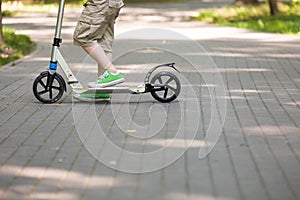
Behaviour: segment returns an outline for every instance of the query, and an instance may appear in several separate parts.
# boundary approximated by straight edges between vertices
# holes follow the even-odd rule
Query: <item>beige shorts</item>
[[[75,29],[73,36],[73,41],[75,45],[84,46],[89,46],[93,45],[97,43],[100,44],[104,51],[108,52],[112,52],[112,45],[114,38],[114,27],[115,21],[119,14],[120,9],[124,5],[116,5],[112,4],[107,0],[89,0],[86,5],[82,12],[79,20]]]

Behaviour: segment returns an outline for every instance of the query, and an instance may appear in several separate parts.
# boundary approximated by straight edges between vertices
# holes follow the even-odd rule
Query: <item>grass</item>
[[[4,52],[0,53],[0,66],[2,66],[10,62],[21,58],[26,55],[30,53],[34,50],[36,45],[32,42],[28,36],[24,35],[17,35],[13,29],[8,28],[4,26],[3,29],[3,33],[6,43],[5,47],[3,44],[0,49],[5,49],[6,53]]]
[[[278,3],[278,7],[280,11],[280,14],[275,16],[270,16],[268,4],[264,3],[257,6],[230,6],[221,8],[211,9],[207,10],[200,14],[196,19],[209,23],[213,23],[226,26],[231,26],[241,28],[243,28],[265,32],[300,35],[300,2],[294,2],[292,3]]]

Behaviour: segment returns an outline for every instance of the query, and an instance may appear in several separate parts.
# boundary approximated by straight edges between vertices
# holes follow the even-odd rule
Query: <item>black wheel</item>
[[[160,102],[165,103],[170,102],[176,99],[179,95],[181,87],[179,79],[173,74],[169,72],[163,71],[154,75],[150,83],[153,84],[163,85],[165,86],[165,90],[159,91],[152,91],[151,94],[153,97],[154,98]]]
[[[64,92],[66,88],[65,83],[62,77],[57,73],[53,74],[55,75],[50,75],[48,71],[45,71],[40,74],[35,80],[33,84],[33,92],[35,96],[40,102],[44,103],[48,103],[48,104],[57,102],[63,95]]]

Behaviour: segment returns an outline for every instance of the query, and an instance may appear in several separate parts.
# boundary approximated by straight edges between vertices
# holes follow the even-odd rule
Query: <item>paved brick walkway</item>
[[[168,199],[172,200],[193,199],[273,199],[300,199],[300,122],[300,38],[286,35],[260,33],[246,30],[208,25],[196,22],[179,22],[172,20],[159,21],[151,16],[132,23],[129,13],[139,12],[139,5],[124,9],[116,31],[121,34],[116,41],[115,50],[116,64],[126,75],[128,85],[135,85],[143,80],[144,74],[151,66],[171,60],[175,62],[182,74],[176,73],[182,82],[182,90],[178,100],[170,104],[159,104],[148,94],[140,96],[122,95],[113,94],[112,103],[101,103],[95,104],[79,102],[73,103],[70,90],[59,103],[51,105],[43,105],[36,100],[32,93],[32,82],[39,73],[47,68],[55,22],[55,13],[25,14],[19,17],[5,19],[3,23],[17,28],[18,32],[29,34],[38,44],[37,51],[26,58],[0,69],[0,199]],[[81,49],[71,44],[71,36],[79,13],[79,9],[67,9],[64,23],[62,52],[84,85],[96,77],[95,65],[84,53]],[[199,160],[199,149],[204,146],[213,146],[213,140],[220,134],[218,141],[208,156]],[[226,114],[224,125],[219,131],[218,127],[223,121],[224,113]],[[129,157],[128,152],[136,153],[139,157]],[[141,27],[152,28],[127,32]],[[146,10],[151,11],[151,5],[147,5]],[[162,148],[171,142],[169,148]],[[165,168],[155,170],[170,163]],[[161,154],[154,154],[162,149]],[[198,46],[191,41],[197,41]],[[115,149],[125,150],[119,152]],[[121,171],[138,173],[126,173]]]

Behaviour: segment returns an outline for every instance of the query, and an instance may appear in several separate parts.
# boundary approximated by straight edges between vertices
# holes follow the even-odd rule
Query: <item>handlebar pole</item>
[[[58,48],[59,48],[61,41],[62,43],[61,35],[61,31],[63,18],[64,12],[65,0],[60,0],[59,8],[58,10],[56,26],[55,30],[55,34],[52,47],[51,56],[50,65],[50,69],[56,70],[57,65],[57,61],[56,54]]]
[[[64,12],[65,0],[60,0],[59,8],[58,11],[57,20],[55,34],[55,38],[61,38],[61,31],[63,18]]]

